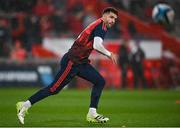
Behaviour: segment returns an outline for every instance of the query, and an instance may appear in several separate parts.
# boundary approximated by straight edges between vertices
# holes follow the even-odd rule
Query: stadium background
[[[18,126],[13,118],[11,123],[5,123],[4,119],[9,118],[6,116],[9,109],[10,113],[13,109],[6,101],[8,97],[14,103],[25,98],[25,96],[29,96],[39,88],[46,86],[51,82],[59,66],[59,62],[62,56],[70,47],[74,40],[85,27],[90,23],[101,16],[102,10],[108,6],[113,6],[119,9],[119,18],[117,23],[106,36],[105,44],[106,48],[118,54],[118,50],[124,39],[128,40],[130,51],[136,50],[135,43],[139,42],[146,55],[146,57],[143,63],[144,74],[147,81],[147,87],[144,91],[141,84],[135,89],[133,82],[134,78],[131,66],[128,67],[127,76],[127,81],[126,89],[121,89],[121,69],[117,66],[112,64],[111,61],[94,51],[91,57],[91,62],[106,79],[106,93],[102,105],[106,106],[105,101],[110,97],[115,98],[113,103],[118,104],[124,103],[123,109],[127,107],[127,112],[129,104],[122,100],[122,96],[128,101],[128,97],[137,98],[149,95],[150,104],[154,104],[154,95],[161,99],[159,111],[165,104],[170,115],[166,114],[167,118],[171,117],[170,121],[161,119],[159,123],[149,118],[149,122],[142,123],[140,122],[125,122],[128,118],[112,123],[106,126],[124,126],[121,121],[130,126],[180,126],[178,116],[180,112],[179,105],[180,96],[178,91],[180,86],[180,35],[180,0],[103,0],[31,0],[27,1],[23,0],[0,0],[0,82],[1,98],[0,117],[1,119],[0,126]],[[175,11],[175,18],[174,25],[165,29],[161,26],[152,22],[151,13],[153,6],[159,2],[168,3]],[[81,96],[87,96],[85,93],[89,94],[86,89],[91,87],[90,83],[80,78],[76,77],[68,86],[63,94],[77,98],[76,92]],[[26,126],[88,126],[87,124],[74,124],[68,125],[60,124],[55,121],[56,125],[52,121],[50,125],[38,123],[35,121],[34,125],[29,124]],[[162,102],[165,99],[176,104],[170,109],[168,105]],[[73,88],[73,91],[68,92],[69,88]],[[142,102],[146,105],[145,98]],[[51,112],[46,114],[51,117]],[[159,110],[156,114],[160,117],[161,114],[158,115]],[[15,97],[11,97],[11,93]],[[130,111],[134,110],[130,107]],[[49,99],[49,104],[52,102]],[[103,109],[108,109],[108,106]],[[84,102],[88,104],[89,101]],[[63,113],[61,110],[59,113]],[[174,115],[171,113],[177,113]],[[156,118],[156,116],[151,118]]]

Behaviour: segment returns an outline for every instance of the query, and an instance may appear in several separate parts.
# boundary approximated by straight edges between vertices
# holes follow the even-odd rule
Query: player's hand
[[[114,64],[117,64],[117,56],[113,53],[111,51],[111,55],[110,58]]]

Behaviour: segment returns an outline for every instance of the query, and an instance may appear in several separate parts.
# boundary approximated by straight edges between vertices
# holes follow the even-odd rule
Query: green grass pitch
[[[89,104],[90,90],[64,90],[57,95],[49,97],[42,101],[34,105],[29,111],[29,113],[25,119],[25,126],[33,127],[38,126],[45,127],[43,126],[52,127],[72,127],[70,126],[79,127],[135,127],[165,127],[180,126],[180,104],[176,103],[176,101],[180,100],[180,91],[164,90],[137,90],[133,91],[127,90],[106,90],[104,91],[100,101],[98,112],[107,116],[111,119],[107,124],[92,124],[88,123],[85,119],[88,109]],[[0,88],[0,126],[6,127],[11,126],[18,127],[22,125],[17,120],[15,105],[17,101],[25,100],[27,98],[37,91],[39,89],[25,88]]]

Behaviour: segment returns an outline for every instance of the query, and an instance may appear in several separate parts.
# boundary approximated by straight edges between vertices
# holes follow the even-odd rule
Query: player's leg
[[[60,91],[68,84],[75,75],[75,73],[71,66],[73,65],[69,64],[72,62],[68,62],[68,64],[64,70],[64,67],[62,71],[61,69],[56,76],[56,77],[50,86],[44,88],[39,91],[30,97],[29,100],[31,103],[32,104],[33,104],[51,95],[57,94]]]
[[[70,82],[72,78],[76,75],[77,71],[76,67],[75,66],[72,68],[73,63],[69,60],[68,60],[66,56],[62,59],[61,63],[61,67],[54,80],[51,85],[40,90],[29,98],[27,101],[23,102],[18,102],[17,105],[18,117],[21,123],[24,124],[24,117],[26,112],[32,105],[41,100],[51,95],[57,94],[62,88]]]
[[[91,82],[92,83],[93,83],[92,91],[91,94],[91,98],[89,111],[87,115],[87,121],[92,122],[106,122],[110,119],[108,118],[103,116],[97,113],[96,110],[97,109],[100,97],[105,84],[105,80],[104,79],[99,73],[96,69],[89,64],[84,64],[82,65],[81,65],[79,69],[79,73],[77,75]]]
[[[147,87],[146,79],[144,75],[143,65],[141,64],[139,64],[137,68],[138,68],[138,73],[139,79],[141,82],[143,88],[146,89]]]
[[[138,72],[137,68],[138,68],[136,64],[134,62],[132,65],[133,76],[134,78],[134,88],[137,89],[138,87],[138,81],[139,77],[138,74],[139,76]]]
[[[126,79],[127,75],[127,65],[126,64],[122,64],[121,67],[121,82],[122,80],[121,87],[123,89],[125,89],[127,85]]]

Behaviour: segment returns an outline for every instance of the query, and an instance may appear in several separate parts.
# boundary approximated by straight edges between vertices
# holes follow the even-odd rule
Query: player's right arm
[[[111,52],[106,49],[103,45],[102,42],[103,44],[103,39],[100,37],[97,36],[95,37],[94,38],[93,48],[97,51],[111,59],[113,62],[113,63],[117,64],[117,60],[115,55]]]

